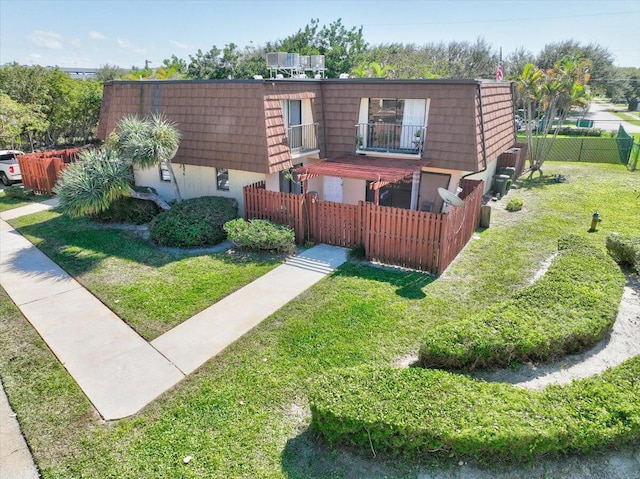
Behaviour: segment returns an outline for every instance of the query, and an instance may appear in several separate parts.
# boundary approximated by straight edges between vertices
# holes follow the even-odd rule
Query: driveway
[[[587,119],[594,120],[594,127],[604,130],[617,131],[621,124],[627,133],[640,133],[640,126],[636,126],[620,119],[620,118],[605,110],[613,108],[613,104],[598,102],[593,102],[590,106],[589,111],[584,118]]]

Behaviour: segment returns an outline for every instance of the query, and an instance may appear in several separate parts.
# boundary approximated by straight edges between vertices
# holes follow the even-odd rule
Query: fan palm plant
[[[180,139],[180,134],[175,125],[159,114],[148,118],[141,118],[133,116],[124,117],[119,121],[115,132],[103,147],[82,152],[78,161],[70,165],[63,171],[54,191],[60,198],[60,206],[63,212],[71,216],[76,217],[98,213],[107,209],[113,201],[124,196],[153,201],[162,209],[167,210],[171,207],[158,195],[149,191],[145,192],[132,188],[132,166],[144,168],[160,163],[165,164],[170,174],[176,200],[182,200],[171,164],[171,160],[176,154]]]

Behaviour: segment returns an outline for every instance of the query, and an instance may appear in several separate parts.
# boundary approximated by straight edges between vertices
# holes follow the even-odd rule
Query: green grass
[[[20,199],[6,196],[5,191],[0,191],[0,212],[26,205],[31,203],[27,201]]]
[[[466,320],[443,324],[427,331],[420,352],[420,363],[423,367],[468,370],[496,367],[507,367],[514,362],[547,361],[560,359],[568,354],[581,352],[591,347],[610,332],[616,318],[624,284],[624,277],[615,261],[603,251],[582,244],[583,238],[576,235],[566,236],[565,243],[543,277],[520,291],[514,297],[478,311]]]
[[[380,452],[386,451],[407,457],[418,457],[430,454],[474,457],[490,464],[501,459],[511,462],[529,460],[533,457],[600,450],[606,446],[638,443],[640,438],[640,403],[637,399],[640,392],[640,357],[635,357],[597,377],[579,380],[563,386],[550,386],[541,391],[533,391],[502,383],[489,383],[439,370],[359,367],[333,370],[313,381],[310,392],[313,415],[313,426],[333,443],[345,443]]]
[[[150,341],[280,264],[278,260],[265,256],[234,253],[186,255],[160,250],[131,232],[109,228],[83,219],[71,219],[51,210],[10,221],[18,230],[88,289],[146,339]]]
[[[0,323],[0,369],[10,400],[45,478],[129,478],[152,477],[174,478],[285,477],[412,477],[432,470],[433,464],[349,454],[332,450],[309,430],[310,415],[305,384],[310,377],[336,367],[394,364],[400,357],[417,352],[423,332],[434,325],[466,318],[475,310],[511,296],[524,285],[555,248],[557,238],[567,233],[584,233],[590,226],[591,215],[596,208],[604,218],[597,231],[587,236],[592,244],[604,247],[604,239],[612,230],[631,235],[637,228],[640,205],[633,190],[640,190],[640,173],[630,173],[620,165],[546,164],[544,179],[525,182],[516,195],[524,200],[523,210],[509,214],[503,209],[512,193],[493,205],[491,228],[479,232],[442,278],[349,263],[270,317],[136,416],[106,425],[97,420],[83,395],[20,315],[14,312]],[[100,251],[88,253],[83,239],[75,238],[71,244],[79,250],[67,254],[82,275],[90,264],[99,267],[115,256],[130,274],[137,269],[146,270],[154,255],[133,256],[124,245],[104,245]],[[41,217],[39,233],[45,242],[55,243],[56,230],[47,226],[63,226],[49,217]],[[555,173],[567,176],[567,183],[553,184],[547,179]],[[181,462],[186,455],[194,457],[187,466]]]

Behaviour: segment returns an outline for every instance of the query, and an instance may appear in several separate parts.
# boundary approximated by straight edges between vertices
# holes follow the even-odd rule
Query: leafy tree
[[[170,162],[177,151],[181,135],[173,123],[168,122],[162,115],[154,115],[150,118],[124,117],[119,121],[115,132],[101,148],[82,151],[78,162],[73,163],[63,170],[59,181],[54,190],[60,199],[60,207],[65,214],[76,217],[99,213],[106,210],[114,200],[126,196],[153,201],[161,208],[167,210],[171,207],[155,193],[138,191],[132,187],[132,167],[148,167],[161,162],[168,165],[177,200],[180,201],[180,196]]]
[[[114,80],[119,79],[124,76],[125,72],[117,66],[113,65],[105,64],[99,68],[94,76],[94,80],[101,83]]]
[[[570,57],[588,59],[591,63],[589,68],[590,78],[589,84],[594,94],[603,94],[606,89],[607,83],[614,74],[613,59],[613,55],[604,47],[600,45],[591,43],[587,45],[583,45],[575,40],[568,40],[555,43],[547,44],[538,55],[536,61],[538,67],[545,70],[553,68],[556,63],[564,58]]]
[[[37,110],[34,106],[21,104],[11,99],[7,94],[0,92],[0,147],[13,149],[19,147],[22,143],[22,135],[26,134],[29,139],[32,152],[34,149],[33,140],[33,136],[46,130],[47,124],[43,114]]]
[[[541,168],[557,136],[559,129],[569,113],[576,108],[587,108],[589,103],[589,94],[586,87],[587,77],[586,73],[591,66],[590,62],[578,58],[568,57],[557,62],[551,69],[543,70],[536,67],[532,64],[526,64],[517,84],[517,88],[525,105],[525,119],[530,167],[532,172],[538,170],[542,176]],[[535,129],[539,134],[537,141],[533,142],[533,133]],[[554,121],[558,121],[554,128]],[[553,134],[549,140],[549,133]]]
[[[189,55],[190,61],[187,67],[187,74],[190,79],[223,79],[234,78],[235,74],[241,55],[237,47],[234,43],[226,44],[222,51],[214,45],[208,52],[203,52],[199,49],[194,56]]]
[[[266,44],[266,51],[283,51],[308,55],[320,54],[325,56],[326,75],[331,78],[336,78],[341,73],[351,72],[355,67],[363,63],[367,45],[363,37],[362,27],[347,29],[340,19],[330,24],[320,27],[318,19],[313,19],[304,28],[280,41]]]

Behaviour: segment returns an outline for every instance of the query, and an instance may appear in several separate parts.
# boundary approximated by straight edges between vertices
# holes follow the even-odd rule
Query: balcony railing
[[[318,123],[312,123],[308,124],[288,126],[287,130],[287,137],[292,154],[302,154],[319,149],[318,148],[317,134],[318,132]]]
[[[371,123],[361,123],[356,125],[356,151],[363,152],[380,152],[387,153],[408,154],[422,157],[426,128],[424,125],[407,125],[391,123],[373,122]]]

